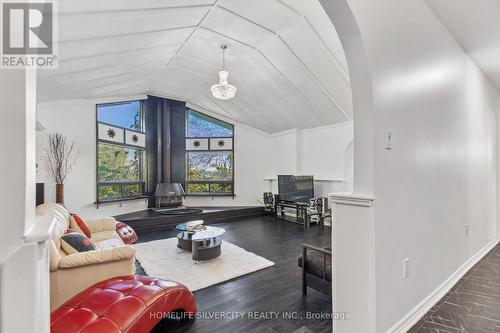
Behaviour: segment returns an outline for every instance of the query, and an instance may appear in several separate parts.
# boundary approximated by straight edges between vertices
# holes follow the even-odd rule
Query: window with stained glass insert
[[[96,159],[97,165],[96,194],[98,203],[113,200],[117,200],[138,197],[142,196],[144,192],[144,148],[124,143],[116,143],[110,142],[97,138],[97,153]],[[99,104],[96,107],[96,116],[98,124],[104,124],[111,125],[120,130],[132,130],[137,132],[144,133],[143,101],[130,101],[121,103]]]
[[[232,144],[226,148],[221,146],[202,148],[196,147],[191,151],[186,151],[186,190],[187,194],[198,195],[234,195],[234,153]],[[219,138],[223,139],[231,138],[231,143],[234,135],[234,129],[233,125],[207,115],[188,109],[186,120],[186,138],[190,143],[192,139],[201,138]]]

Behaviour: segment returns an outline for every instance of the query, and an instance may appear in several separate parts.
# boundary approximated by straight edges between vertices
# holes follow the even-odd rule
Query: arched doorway
[[[349,70],[353,103],[354,136],[353,171],[353,194],[330,199],[334,202],[334,218],[332,230],[333,268],[333,310],[334,314],[333,327],[334,332],[375,332],[376,323],[375,307],[374,244],[373,217],[373,145],[372,84],[361,33],[347,0],[320,0],[320,3],[334,25],[343,46]]]

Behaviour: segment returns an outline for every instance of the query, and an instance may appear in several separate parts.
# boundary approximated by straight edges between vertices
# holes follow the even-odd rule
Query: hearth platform
[[[264,208],[257,206],[236,206],[234,207],[187,207],[192,208],[201,209],[202,211],[198,213],[175,215],[168,215],[162,214],[151,209],[115,216],[116,219],[129,225],[137,232],[169,229],[180,223],[195,220],[203,220],[205,224],[234,221],[242,218],[260,216],[265,214]]]

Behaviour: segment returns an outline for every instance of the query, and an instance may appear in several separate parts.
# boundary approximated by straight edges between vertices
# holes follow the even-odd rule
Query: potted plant
[[[64,204],[64,182],[75,163],[79,152],[75,148],[73,142],[68,143],[65,136],[59,133],[53,133],[48,135],[48,146],[45,150],[44,158],[47,165],[47,169],[53,180],[56,184],[56,203]]]

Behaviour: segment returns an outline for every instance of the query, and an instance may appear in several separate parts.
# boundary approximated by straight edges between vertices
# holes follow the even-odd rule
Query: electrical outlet
[[[468,236],[469,236],[469,224],[465,224],[465,235]]]
[[[403,260],[403,279],[405,279],[409,277],[409,272],[410,274],[409,268],[410,270],[409,263],[409,258],[407,258]]]

